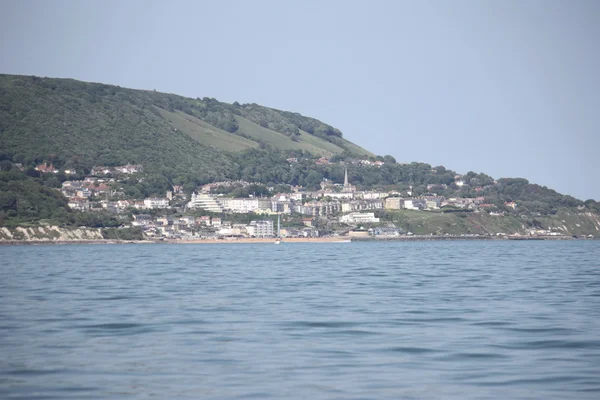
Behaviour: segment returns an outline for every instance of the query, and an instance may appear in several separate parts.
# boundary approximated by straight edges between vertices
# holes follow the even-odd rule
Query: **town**
[[[386,191],[360,190],[350,183],[346,168],[343,183],[335,183],[326,179],[321,182],[319,190],[307,190],[299,186],[287,186],[285,191],[276,192],[282,185],[266,188],[270,193],[247,193],[247,197],[236,197],[231,195],[242,190],[265,186],[258,183],[239,181],[213,182],[202,186],[189,195],[185,193],[181,185],[174,185],[161,197],[131,198],[120,191],[120,184],[135,176],[143,175],[144,169],[142,165],[124,165],[120,166],[97,166],[81,179],[63,181],[60,191],[67,198],[70,209],[85,212],[109,212],[120,216],[124,227],[139,227],[148,239],[209,239],[226,238],[313,237],[337,235],[362,236],[378,235],[383,236],[413,235],[378,217],[381,211],[410,210],[424,212],[453,212],[486,213],[493,216],[502,217],[506,213],[485,202],[485,197],[460,198],[456,197],[446,198],[433,192],[441,185],[428,185],[427,190],[432,192],[414,197],[411,186],[406,191],[390,190]],[[45,163],[37,166],[36,170],[43,173],[58,173],[57,169]],[[362,166],[378,168],[384,163],[380,161],[358,160]],[[456,175],[454,185],[459,188],[466,184],[461,175]],[[517,209],[516,202],[505,202],[504,209]],[[319,158],[316,163],[321,164],[330,162],[325,158]],[[75,171],[63,170],[66,175],[75,174]],[[297,160],[292,158],[287,161],[294,164]],[[282,218],[282,225],[277,224],[278,218]],[[553,232],[540,232],[547,235]],[[475,191],[483,190],[478,186]]]

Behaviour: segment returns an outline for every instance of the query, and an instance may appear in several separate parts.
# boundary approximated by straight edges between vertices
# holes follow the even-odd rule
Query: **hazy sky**
[[[0,0],[0,73],[74,78],[135,88],[152,89],[194,97],[214,97],[221,101],[259,104],[316,117],[342,130],[345,137],[376,153],[394,155],[398,161],[422,161],[460,171],[486,172],[494,177],[522,177],[576,197],[600,199],[600,1],[532,1],[366,1],[259,1],[14,1]]]

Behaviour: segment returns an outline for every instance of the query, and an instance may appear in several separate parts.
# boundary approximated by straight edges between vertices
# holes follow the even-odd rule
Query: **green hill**
[[[6,158],[27,164],[49,160],[68,167],[89,167],[100,164],[140,163],[151,170],[173,172],[166,175],[193,172],[215,180],[231,175],[237,166],[224,152],[237,152],[262,146],[282,150],[303,150],[318,155],[332,155],[344,152],[368,156],[372,154],[344,139],[340,131],[315,119],[256,105],[226,104],[210,98],[194,99],[159,92],[128,89],[115,86],[64,79],[41,78],[28,76],[0,75],[0,148]]]
[[[73,80],[9,75],[0,75],[0,163],[22,163],[26,172],[37,163],[50,162],[59,168],[75,168],[79,173],[96,165],[143,164],[144,175],[122,184],[125,195],[136,198],[162,194],[175,184],[182,185],[187,193],[197,190],[198,186],[209,182],[241,179],[273,186],[278,184],[299,185],[311,190],[318,189],[323,179],[341,184],[347,167],[351,183],[361,189],[397,190],[404,193],[410,189],[413,197],[434,194],[447,197],[482,197],[494,210],[527,217],[531,219],[556,214],[562,209],[580,213],[600,211],[600,203],[590,200],[585,202],[518,178],[494,179],[488,175],[469,172],[460,178],[462,185],[457,184],[455,171],[422,163],[398,164],[392,156],[377,156],[344,139],[340,131],[316,119],[253,104],[223,103],[211,98],[193,99],[176,95]],[[12,210],[14,199],[5,196],[7,206],[1,208],[17,214],[6,214],[8,218],[27,217],[24,209]],[[376,167],[366,166],[357,160],[367,158],[385,163]],[[331,163],[315,163],[319,156],[329,156]],[[55,218],[54,214],[40,211],[33,214],[50,215],[43,218]],[[505,205],[511,202],[519,203],[516,211]],[[288,162],[289,157],[296,158],[296,163]]]

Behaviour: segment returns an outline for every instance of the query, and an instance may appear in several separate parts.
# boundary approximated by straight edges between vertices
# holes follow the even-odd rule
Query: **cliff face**
[[[55,226],[43,226],[41,227],[18,227],[13,229],[9,229],[5,227],[0,228],[0,242],[5,241],[65,241],[94,240],[103,239],[101,230],[97,228],[62,228]]]

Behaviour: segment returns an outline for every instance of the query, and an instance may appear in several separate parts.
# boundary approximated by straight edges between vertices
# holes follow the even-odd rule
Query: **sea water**
[[[0,398],[67,399],[71,398],[250,399],[486,399],[600,399],[600,241],[459,241],[455,242],[319,243],[184,245],[61,245],[0,247]]]

